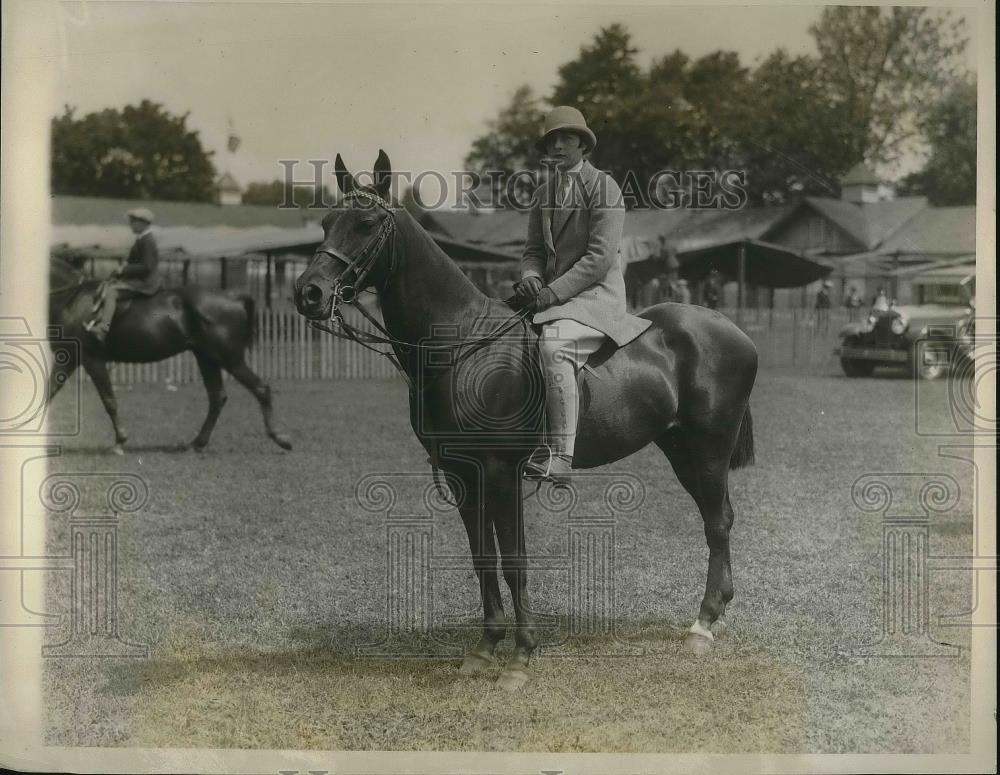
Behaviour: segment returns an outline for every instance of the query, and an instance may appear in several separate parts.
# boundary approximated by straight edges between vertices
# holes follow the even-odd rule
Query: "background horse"
[[[294,286],[297,309],[309,319],[324,320],[364,287],[374,287],[380,300],[386,337],[410,383],[411,425],[433,462],[449,474],[467,533],[484,605],[483,637],[463,661],[462,672],[475,672],[495,662],[495,649],[507,630],[497,576],[497,546],[516,615],[515,647],[499,683],[511,690],[525,683],[530,656],[537,645],[535,618],[529,601],[521,490],[523,464],[540,439],[542,401],[534,336],[505,303],[483,295],[406,211],[386,203],[391,180],[390,160],[381,151],[375,166],[375,188],[359,188],[338,154],[335,171],[349,208],[324,219],[325,239]],[[698,654],[711,648],[713,628],[733,596],[729,537],[734,518],[728,490],[728,471],[753,462],[752,424],[748,404],[757,369],[757,352],[751,340],[727,318],[707,308],[668,303],[654,306],[640,314],[653,323],[640,337],[618,350],[610,342],[587,362],[594,372],[581,374],[581,408],[573,468],[589,468],[614,462],[653,443],[665,453],[682,485],[695,500],[702,516],[709,553],[707,584],[699,613],[685,640]]]
[[[104,344],[99,342],[82,327],[92,316],[92,309],[100,281],[87,278],[64,261],[53,259],[50,273],[49,322],[62,330],[61,340],[76,340],[78,347],[64,346],[55,359],[47,397],[50,401],[73,372],[81,365],[93,381],[114,428],[116,453],[120,454],[127,438],[119,420],[116,403],[107,366],[108,362],[155,362],[189,350],[195,355],[208,395],[209,405],[207,417],[191,446],[199,450],[206,446],[227,398],[222,379],[223,368],[253,394],[260,404],[268,436],[285,450],[291,449],[290,439],[274,429],[271,390],[246,364],[243,354],[254,338],[254,303],[250,297],[233,298],[205,291],[195,286],[164,290],[150,297],[135,297],[121,303]]]

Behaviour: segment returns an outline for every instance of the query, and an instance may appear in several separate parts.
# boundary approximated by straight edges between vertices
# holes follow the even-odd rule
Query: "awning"
[[[738,278],[740,249],[742,244],[745,248],[745,279],[748,284],[774,288],[789,288],[800,287],[825,277],[832,271],[832,267],[788,248],[759,240],[747,239],[716,244],[679,254],[681,276],[690,281],[701,281],[714,269],[734,279]]]

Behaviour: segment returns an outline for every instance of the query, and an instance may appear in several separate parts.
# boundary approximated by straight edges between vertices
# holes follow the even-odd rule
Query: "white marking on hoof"
[[[689,630],[689,633],[703,637],[710,641],[714,641],[714,636],[711,630],[706,628],[701,625],[700,621],[696,621]]]
[[[720,618],[713,623],[711,629],[716,636],[720,637],[727,631],[728,625],[724,620]]]

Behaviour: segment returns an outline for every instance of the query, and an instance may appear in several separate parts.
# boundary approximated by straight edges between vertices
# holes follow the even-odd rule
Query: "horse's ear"
[[[391,186],[392,179],[391,164],[388,155],[380,148],[378,156],[373,169],[374,175],[375,188],[377,192],[382,198],[386,198]]]
[[[338,153],[335,160],[335,173],[338,185],[342,193],[346,195],[354,189],[356,184],[352,175],[347,169],[340,154]]]

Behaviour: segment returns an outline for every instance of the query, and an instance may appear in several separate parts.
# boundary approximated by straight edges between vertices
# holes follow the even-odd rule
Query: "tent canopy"
[[[825,277],[832,271],[831,267],[787,248],[760,240],[746,239],[715,244],[679,254],[681,276],[690,281],[701,281],[714,269],[732,278],[739,278],[739,259],[741,246],[745,247],[745,281],[752,285],[775,288],[787,288],[800,287]]]

